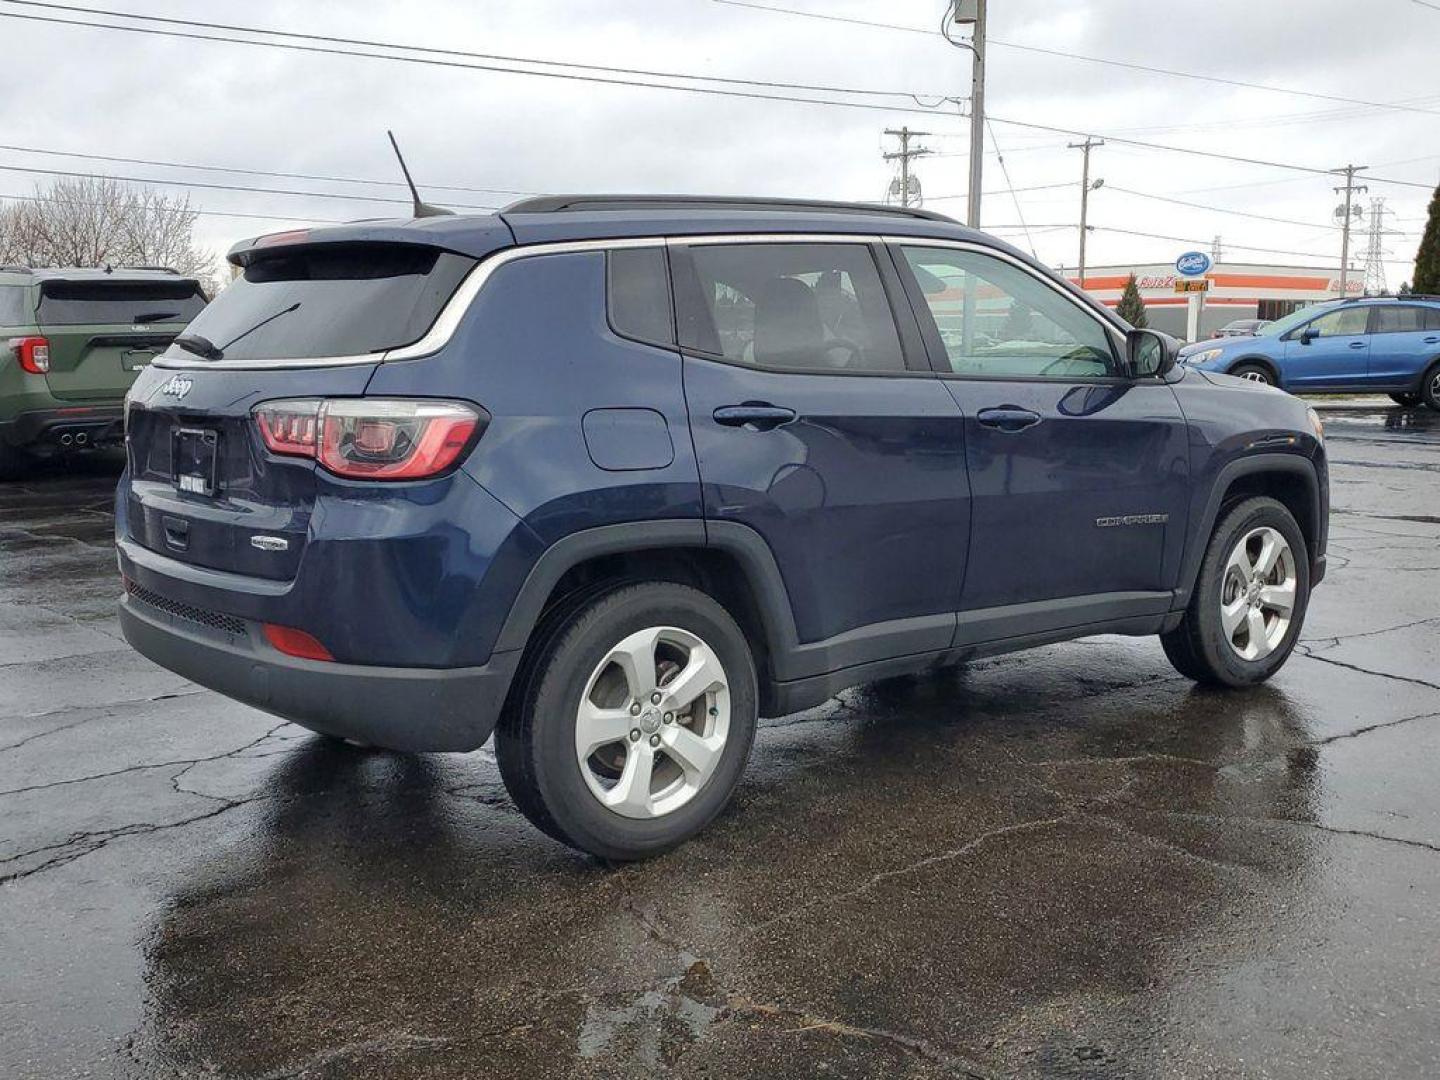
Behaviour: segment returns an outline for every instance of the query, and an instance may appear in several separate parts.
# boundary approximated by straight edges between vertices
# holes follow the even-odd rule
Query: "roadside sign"
[[[1188,277],[1198,277],[1206,272],[1211,268],[1212,262],[1209,256],[1199,251],[1192,251],[1182,254],[1176,261],[1175,266],[1178,273]]]
[[[1203,293],[1209,290],[1210,282],[1209,278],[1177,278],[1174,283],[1175,293]]]

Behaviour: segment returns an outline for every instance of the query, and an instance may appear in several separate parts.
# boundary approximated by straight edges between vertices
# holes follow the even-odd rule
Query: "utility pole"
[[[942,24],[942,33],[952,45],[969,50],[972,55],[972,87],[970,104],[969,172],[967,198],[967,224],[972,228],[979,228],[981,219],[985,120],[984,101],[987,8],[987,0],[947,0],[948,9]],[[949,27],[953,25],[970,25],[973,33],[969,41],[959,40],[950,36]]]
[[[1222,236],[1218,234],[1213,238],[1211,253],[1212,264],[1217,264],[1221,262],[1223,254],[1222,240]]]
[[[1372,197],[1370,201],[1368,242],[1366,254],[1364,291],[1368,295],[1384,295],[1387,290],[1383,248],[1385,201],[1384,197]]]
[[[911,148],[911,140],[923,137],[931,133],[919,131],[911,131],[906,125],[899,129],[886,129],[884,134],[897,137],[901,140],[899,152],[884,153],[883,158],[887,161],[899,160],[901,171],[898,194],[901,206],[906,207],[919,204],[919,183],[912,175],[910,164],[912,159],[933,153],[929,149],[922,147]]]
[[[1345,185],[1332,189],[1337,193],[1344,192],[1345,200],[1343,207],[1337,208],[1337,215],[1342,217],[1342,247],[1339,283],[1339,291],[1342,298],[1348,295],[1348,267],[1351,223],[1356,208],[1352,208],[1353,195],[1368,191],[1364,185],[1358,185],[1354,183],[1355,174],[1369,167],[1349,165],[1331,171],[1345,174]]]
[[[1078,270],[1080,288],[1084,288],[1086,261],[1086,245],[1088,229],[1088,196],[1092,188],[1090,180],[1090,153],[1093,148],[1105,145],[1103,139],[1096,139],[1087,135],[1084,143],[1070,143],[1069,148],[1082,150],[1083,157],[1082,174],[1082,194],[1080,220],[1079,259]],[[1097,180],[1093,188],[1098,188],[1103,184],[1103,180]]]

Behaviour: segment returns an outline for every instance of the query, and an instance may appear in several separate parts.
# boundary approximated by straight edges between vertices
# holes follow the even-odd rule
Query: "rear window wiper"
[[[172,343],[183,349],[208,360],[217,361],[223,359],[223,351],[207,338],[197,334],[183,334],[174,338]]]
[[[132,319],[132,325],[159,321],[178,317],[180,313],[176,311],[152,311],[134,315]]]

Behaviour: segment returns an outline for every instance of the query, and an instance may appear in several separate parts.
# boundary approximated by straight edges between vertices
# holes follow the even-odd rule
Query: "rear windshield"
[[[173,281],[69,281],[51,280],[43,283],[36,319],[43,326],[105,324],[131,324],[186,323],[195,317],[207,304],[197,281],[178,278]]]
[[[413,343],[424,334],[474,263],[473,259],[423,246],[372,245],[332,245],[267,254],[253,261],[190,326],[181,340],[204,339],[199,351],[212,360],[307,358],[362,355]],[[206,357],[176,345],[167,354],[193,361]]]

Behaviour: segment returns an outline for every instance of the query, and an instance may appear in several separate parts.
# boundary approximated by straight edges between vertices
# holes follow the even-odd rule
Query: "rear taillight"
[[[483,413],[471,405],[447,401],[388,399],[296,399],[262,403],[252,410],[264,443],[272,453],[312,458],[335,475],[357,479],[410,480],[436,476],[453,466],[483,430]]]
[[[23,370],[32,374],[44,374],[50,370],[50,353],[48,340],[43,337],[10,338],[9,344]]]
[[[313,636],[302,630],[264,622],[262,627],[265,638],[277,650],[287,655],[300,658],[323,661],[333,661],[333,657],[326,647]]]

